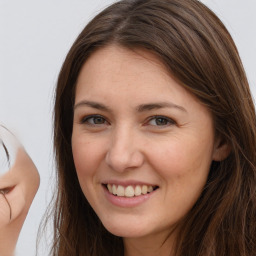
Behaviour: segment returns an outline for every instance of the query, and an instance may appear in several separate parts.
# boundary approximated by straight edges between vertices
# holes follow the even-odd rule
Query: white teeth
[[[117,195],[117,190],[116,185],[113,185],[112,188],[112,194]]]
[[[109,184],[107,184],[107,187],[110,193],[112,193],[112,186]]]
[[[110,193],[117,196],[124,197],[131,197],[143,195],[150,193],[154,190],[152,185],[138,185],[134,186],[130,185],[126,187],[122,186],[123,185],[107,184],[107,188]]]
[[[127,186],[125,189],[125,196],[128,197],[133,197],[134,195],[134,188],[131,186]]]
[[[146,194],[147,192],[147,187],[148,186],[144,185],[142,187],[142,194]]]
[[[123,186],[118,185],[117,190],[117,196],[124,196],[125,195],[125,191]]]
[[[135,188],[135,194],[134,192],[135,196],[137,196],[141,195],[141,186],[137,185]]]

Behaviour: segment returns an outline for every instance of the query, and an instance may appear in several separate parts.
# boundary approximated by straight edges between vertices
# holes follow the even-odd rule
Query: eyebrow
[[[170,102],[158,102],[160,103],[144,104],[140,105],[137,107],[137,111],[140,112],[148,111],[157,109],[166,108],[175,108],[184,112],[187,112],[187,110],[181,106],[175,104]]]
[[[175,104],[170,102],[158,102],[156,103],[142,104],[135,108],[138,112],[142,112],[154,110],[164,108],[174,108],[180,110],[184,112],[187,112],[187,110],[181,106]],[[108,112],[112,112],[111,108],[98,102],[84,100],[79,102],[74,106],[74,110],[79,107],[83,106],[87,106],[93,108]]]
[[[89,107],[97,109],[108,112],[112,112],[110,108],[100,103],[96,102],[83,100],[83,101],[78,102],[74,107],[74,110],[79,107],[84,106],[89,106]]]

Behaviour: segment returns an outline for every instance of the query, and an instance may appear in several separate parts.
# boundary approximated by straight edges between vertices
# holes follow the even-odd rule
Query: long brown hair
[[[208,179],[202,194],[194,206],[182,221],[182,226],[176,246],[176,255],[197,256],[251,256],[256,254],[256,122],[254,106],[246,76],[235,45],[230,35],[222,23],[213,12],[197,0],[124,0],[115,3],[104,10],[89,23],[80,34],[70,50],[60,72],[57,85],[56,94],[54,128],[54,138],[57,168],[57,189],[54,208],[54,238],[52,250],[52,255],[67,255],[71,256],[86,255],[104,256],[111,255],[118,256],[123,255],[123,246],[122,239],[109,233],[102,225],[81,191],[73,161],[71,143],[74,97],[77,77],[83,64],[91,54],[99,48],[109,44],[117,44],[130,49],[143,48],[155,54],[165,65],[178,82],[199,99],[212,113],[214,118],[216,131],[231,148],[231,152],[227,159],[220,162],[213,162],[211,168]]]

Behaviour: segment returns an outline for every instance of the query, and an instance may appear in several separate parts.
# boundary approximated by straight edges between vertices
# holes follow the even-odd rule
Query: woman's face
[[[113,234],[123,237],[144,237],[161,233],[169,233],[181,219],[192,207],[199,197],[206,182],[212,160],[218,156],[217,142],[215,142],[213,122],[211,114],[198,100],[175,81],[155,56],[148,52],[141,50],[132,51],[118,46],[108,46],[93,53],[83,66],[78,78],[75,98],[74,117],[72,140],[73,155],[77,173],[82,190],[85,196],[106,228]]]

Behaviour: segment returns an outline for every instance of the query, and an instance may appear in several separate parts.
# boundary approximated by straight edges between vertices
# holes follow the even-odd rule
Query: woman
[[[78,37],[68,54],[59,76],[56,92],[55,113],[55,145],[58,175],[58,187],[54,212],[54,237],[52,255],[190,255],[247,256],[255,254],[256,218],[256,183],[255,162],[256,128],[255,111],[248,84],[237,50],[231,37],[219,19],[203,4],[194,0],[125,0],[116,3],[104,10],[89,23]]]

